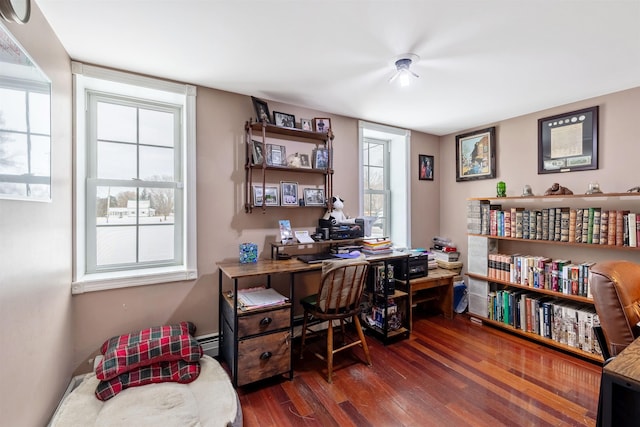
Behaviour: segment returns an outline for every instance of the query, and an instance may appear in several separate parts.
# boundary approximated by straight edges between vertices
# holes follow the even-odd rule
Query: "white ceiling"
[[[406,0],[233,0],[35,0],[72,59],[291,104],[327,112],[439,135],[448,134],[599,95],[640,86],[640,0],[466,0],[414,1]],[[389,84],[394,56],[408,52],[416,53],[421,59],[411,67],[420,76],[408,89]]]

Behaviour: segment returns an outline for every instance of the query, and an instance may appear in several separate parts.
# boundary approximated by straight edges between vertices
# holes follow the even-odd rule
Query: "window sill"
[[[164,268],[159,268],[119,272],[101,273],[86,275],[76,281],[72,282],[71,290],[73,295],[91,292],[156,284],[178,281],[187,281],[197,279],[197,270],[189,270],[168,267]]]

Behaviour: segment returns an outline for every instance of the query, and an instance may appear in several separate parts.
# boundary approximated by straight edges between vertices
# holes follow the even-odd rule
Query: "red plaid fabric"
[[[171,381],[181,383],[189,383],[195,380],[199,376],[200,370],[200,362],[191,363],[179,360],[168,362],[161,362],[129,371],[107,381],[101,381],[96,389],[95,394],[98,399],[105,401],[127,388],[139,386],[154,383],[166,382]]]
[[[187,362],[197,362],[201,357],[203,353],[202,348],[195,338],[189,335],[174,335],[172,336],[166,336],[156,339],[151,339],[126,346],[120,347],[107,352],[102,360],[96,369],[96,377],[101,380],[109,380],[123,373],[139,367],[165,361],[183,360]]]
[[[191,322],[181,322],[177,324],[158,326],[137,331],[113,337],[104,342],[101,348],[101,353],[106,355],[106,352],[120,347],[127,346],[151,339],[157,339],[165,336],[180,335],[195,335],[196,326]]]

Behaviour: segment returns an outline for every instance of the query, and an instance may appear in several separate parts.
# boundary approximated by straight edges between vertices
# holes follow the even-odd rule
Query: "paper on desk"
[[[287,298],[276,291],[272,288],[263,288],[254,288],[239,290],[238,293],[238,305],[242,308],[246,309],[264,307],[274,305],[281,304],[287,301]]]
[[[295,236],[299,243],[314,243],[314,241],[310,236],[308,231],[294,231]]]

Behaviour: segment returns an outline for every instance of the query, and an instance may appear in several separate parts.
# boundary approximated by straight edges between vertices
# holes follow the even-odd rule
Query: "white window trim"
[[[72,285],[72,294],[177,281],[195,280],[198,276],[197,271],[197,237],[196,226],[197,222],[196,183],[196,87],[107,69],[72,61],[74,99],[75,141],[74,198],[75,202],[74,217],[75,238],[74,243],[74,275]],[[86,133],[84,108],[86,89],[99,89],[130,96],[148,97],[149,92],[153,92],[157,99],[181,104],[185,103],[183,134],[184,142],[183,146],[186,170],[184,178],[185,186],[184,262],[182,266],[138,269],[117,272],[86,274],[85,269],[86,240],[85,221],[86,188],[85,183],[86,145],[84,141]],[[83,110],[79,115],[77,108]]]
[[[410,219],[411,205],[411,180],[410,153],[411,131],[407,130],[359,120],[358,125],[358,131],[359,151],[358,155],[359,167],[359,211],[362,215],[364,211],[363,201],[364,197],[363,154],[363,142],[365,137],[383,140],[390,140],[390,162],[391,174],[390,178],[391,198],[391,219],[394,223],[389,224],[394,234],[398,234],[404,241],[407,247],[411,248],[411,223]],[[399,177],[404,170],[404,176],[401,180],[393,179]]]

